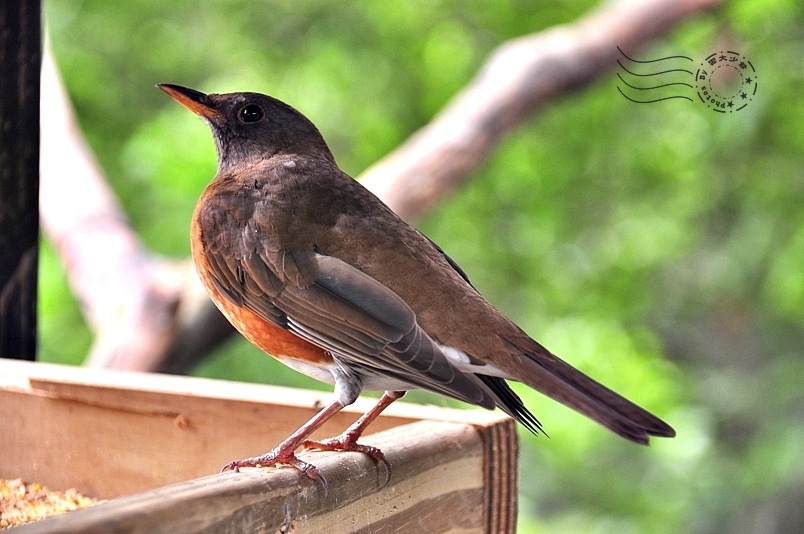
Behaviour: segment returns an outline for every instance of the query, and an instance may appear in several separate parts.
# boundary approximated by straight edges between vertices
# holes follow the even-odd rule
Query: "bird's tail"
[[[667,437],[675,437],[675,430],[662,420],[577,370],[551,353],[536,342],[529,339],[534,345],[522,348],[519,343],[511,342],[529,361],[530,372],[525,374],[519,373],[516,379],[588,417],[626,439],[641,444],[648,444],[650,436]]]

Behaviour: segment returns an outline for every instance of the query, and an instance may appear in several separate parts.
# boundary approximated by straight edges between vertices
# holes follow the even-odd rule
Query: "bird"
[[[170,97],[204,119],[212,131],[217,151],[217,172],[198,200],[191,221],[191,250],[196,269],[213,302],[240,333],[257,347],[295,370],[334,387],[334,397],[319,412],[275,448],[259,456],[229,462],[221,471],[252,467],[294,467],[313,479],[320,475],[315,466],[296,457],[298,448],[362,452],[383,463],[383,451],[357,442],[368,426],[386,407],[412,389],[422,389],[488,409],[499,408],[535,434],[544,432],[541,424],[506,381],[518,381],[584,415],[629,441],[647,445],[650,437],[674,437],[676,431],[665,422],[559,359],[494,307],[474,288],[465,272],[437,244],[396,215],[386,204],[340,168],[317,126],[295,108],[271,96],[250,92],[208,94],[175,84],[157,84]],[[363,390],[384,391],[376,405],[338,436],[320,442],[308,439],[330,417],[355,401]]]

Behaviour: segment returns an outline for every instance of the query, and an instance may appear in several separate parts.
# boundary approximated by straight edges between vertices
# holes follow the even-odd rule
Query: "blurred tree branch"
[[[468,179],[469,175],[480,165],[505,135],[553,99],[584,87],[613,70],[618,56],[617,46],[626,51],[637,50],[687,18],[718,6],[722,0],[647,1],[606,3],[602,7],[576,22],[512,40],[497,48],[469,85],[452,99],[433,121],[410,137],[407,142],[364,172],[360,178],[361,182],[386,202],[395,212],[408,221],[414,220],[431,209]]]
[[[123,369],[183,373],[234,331],[206,297],[189,261],[170,261],[147,250],[129,224],[121,208],[78,129],[74,114],[50,55],[46,51],[42,80],[41,209],[43,228],[62,259],[70,285],[96,338],[86,364]],[[404,218],[411,222],[431,209],[466,181],[504,136],[550,100],[583,87],[614,69],[617,46],[629,52],[639,49],[680,22],[719,5],[722,0],[647,0],[607,4],[576,22],[510,41],[497,48],[472,82],[452,100],[434,120],[362,175],[360,180]]]
[[[94,344],[88,359],[88,364],[125,369],[151,369],[156,367],[173,342],[177,332],[179,305],[190,299],[184,283],[193,273],[183,262],[177,263],[156,256],[146,249],[128,223],[125,214],[81,134],[72,109],[47,45],[43,56],[41,113],[42,121],[40,170],[41,180],[40,209],[43,228],[59,255],[66,270],[71,287],[94,336]]]

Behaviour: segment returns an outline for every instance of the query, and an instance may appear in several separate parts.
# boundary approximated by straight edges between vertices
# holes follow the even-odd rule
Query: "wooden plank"
[[[516,425],[513,420],[509,419],[497,424],[477,427],[484,437],[485,463],[484,505],[486,506],[485,517],[486,532],[492,533],[501,532],[516,532],[518,493],[518,471],[519,443]]]
[[[33,360],[36,352],[37,269],[39,220],[38,216],[39,168],[39,108],[41,49],[41,2],[37,0],[0,1],[0,230],[0,329],[0,356]]]
[[[354,453],[309,453],[304,458],[314,461],[328,482],[328,492],[323,484],[290,469],[271,470],[253,469],[211,476],[104,503],[92,508],[49,519],[19,528],[20,534],[136,532],[160,533],[231,532],[267,533],[286,532],[325,533],[414,532],[442,532],[471,533],[490,532],[485,523],[484,488],[485,456],[483,435],[469,424],[421,421],[386,431],[366,441],[383,449],[391,466],[391,481],[383,487],[376,464],[365,455]]]
[[[72,486],[90,495],[109,499],[212,474],[229,460],[262,453],[292,432],[329,398],[329,393],[174,376],[97,370],[5,360],[0,363],[0,477],[30,479],[61,490]],[[351,526],[342,532],[375,532],[377,513],[393,515],[400,523],[438,525],[444,510],[460,510],[461,521],[443,531],[466,532],[513,532],[515,528],[517,439],[514,422],[500,413],[476,410],[460,410],[396,403],[371,428],[392,430],[364,438],[382,447],[393,467],[391,485],[381,489],[376,487],[386,471],[361,454],[304,453],[306,458],[327,471],[331,495],[321,498],[322,486],[288,469],[271,472],[278,480],[267,483],[262,476],[226,474],[182,483],[121,500],[127,504],[172,501],[164,516],[195,517],[203,507],[200,502],[252,517],[229,500],[251,504],[261,510],[280,495],[316,494],[292,505],[291,517],[305,528],[301,532],[347,520]],[[374,402],[363,398],[324,429],[320,436],[337,434]],[[472,483],[430,476],[442,469],[452,474],[453,464]],[[341,483],[351,487],[354,478],[358,483],[351,491],[361,498],[353,504],[337,489]],[[479,517],[463,512],[462,503],[471,502]],[[406,492],[429,498],[397,501]],[[428,418],[432,426],[412,426],[407,423]],[[115,507],[109,513],[116,516],[126,510]],[[263,523],[252,518],[257,530]],[[433,421],[459,422],[458,426]]]
[[[237,402],[278,403],[285,407],[309,409],[316,409],[332,397],[331,391],[314,391],[295,388],[152,373],[129,372],[52,364],[23,362],[0,358],[0,388],[22,389],[45,395],[49,392],[61,398],[67,398],[85,403],[106,403],[130,409],[132,401],[142,406],[149,405],[152,409],[163,408],[164,396],[202,397],[211,402],[221,400]],[[484,425],[494,424],[507,417],[499,412],[476,409],[457,409],[407,403],[394,402],[381,416],[396,419],[390,426],[395,426],[412,420],[427,419],[462,422]],[[348,413],[363,414],[377,401],[364,395],[343,411]],[[132,394],[132,398],[121,397]]]

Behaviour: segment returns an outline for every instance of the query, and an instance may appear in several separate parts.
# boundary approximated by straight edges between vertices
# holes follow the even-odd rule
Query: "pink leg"
[[[295,456],[295,451],[312,433],[343,408],[342,404],[335,400],[330,403],[306,423],[271,451],[259,456],[231,462],[222,468],[221,472],[229,470],[238,470],[242,467],[269,467],[279,465],[290,465],[305,473],[310,478],[318,478],[319,474],[314,466],[299,459]]]
[[[306,440],[301,444],[306,448],[331,451],[346,451],[361,452],[369,455],[376,461],[385,465],[388,469],[390,477],[390,468],[381,450],[375,447],[358,444],[357,441],[366,429],[382,412],[385,408],[404,395],[406,391],[386,391],[375,406],[363,415],[341,435],[336,437],[327,439],[320,442]]]

